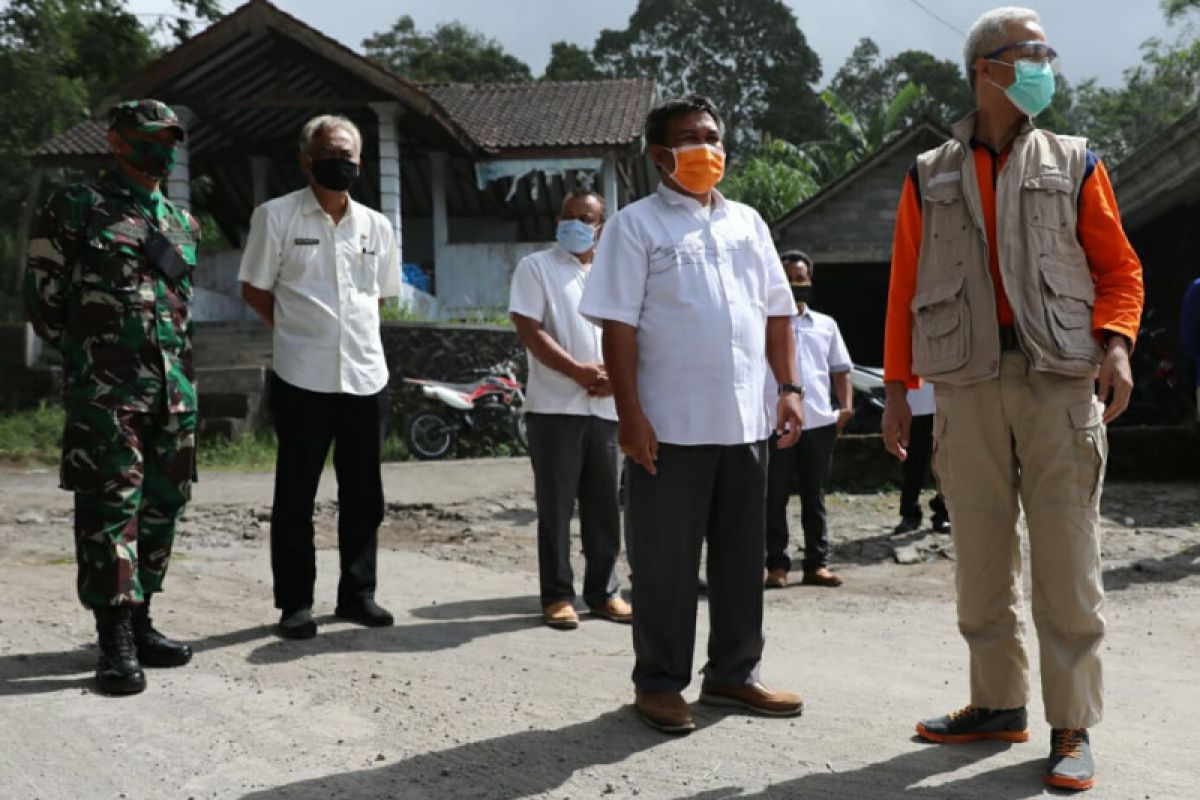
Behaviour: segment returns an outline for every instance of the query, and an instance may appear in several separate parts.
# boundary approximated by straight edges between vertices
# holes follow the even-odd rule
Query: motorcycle
[[[1177,424],[1191,418],[1194,413],[1191,403],[1190,388],[1177,361],[1175,331],[1161,321],[1155,309],[1148,308],[1144,311],[1137,345],[1131,357],[1131,369],[1134,385],[1129,408],[1118,421],[1127,424]]]
[[[406,427],[406,438],[410,452],[420,460],[436,460],[446,457],[454,448],[460,437],[466,435],[487,437],[496,442],[515,441],[521,449],[527,449],[526,425],[523,412],[524,398],[523,388],[516,376],[515,356],[488,368],[471,371],[479,378],[468,382],[448,382],[404,377],[403,382],[420,392],[426,403],[410,415]]]

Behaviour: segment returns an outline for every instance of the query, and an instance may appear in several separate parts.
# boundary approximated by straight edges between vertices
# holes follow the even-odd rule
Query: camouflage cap
[[[131,129],[146,133],[153,133],[168,128],[174,130],[177,139],[182,140],[185,135],[185,131],[176,114],[170,107],[161,101],[149,99],[123,101],[109,110],[109,129]]]

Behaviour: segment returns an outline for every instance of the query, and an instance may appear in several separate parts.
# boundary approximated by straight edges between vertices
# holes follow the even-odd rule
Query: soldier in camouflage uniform
[[[75,493],[75,535],[79,599],[95,613],[101,652],[96,674],[101,690],[113,694],[136,694],[146,687],[141,666],[179,666],[190,661],[191,650],[155,631],[149,616],[150,597],[162,589],[176,524],[190,495],[194,466],[197,403],[192,362],[190,304],[199,227],[194,217],[162,196],[160,185],[173,168],[176,146],[185,133],[173,110],[158,100],[122,102],[110,112],[108,142],[116,163],[100,180],[66,186],[53,193],[31,237],[23,300],[35,331],[63,355],[65,422],[60,487]]]

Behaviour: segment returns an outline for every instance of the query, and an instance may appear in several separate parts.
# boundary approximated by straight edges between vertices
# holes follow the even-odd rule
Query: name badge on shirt
[[[300,246],[314,246],[320,244],[320,240],[313,238],[294,238],[294,244]]]

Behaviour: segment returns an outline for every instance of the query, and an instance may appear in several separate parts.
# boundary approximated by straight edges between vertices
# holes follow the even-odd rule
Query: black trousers
[[[766,470],[766,442],[732,446],[679,446],[660,443],[655,476],[628,458],[627,553],[632,571],[633,641],[636,660],[632,678],[641,691],[681,691],[691,681],[697,606],[697,577],[702,543],[707,536],[707,568],[710,629],[704,678],[715,685],[738,686],[757,682],[763,645],[763,589],[762,564]]]
[[[309,391],[289,384],[272,373],[271,404],[278,443],[270,537],[275,607],[289,611],[312,607],[316,567],[313,518],[315,496],[330,446],[334,446],[334,464],[338,487],[338,538],[341,572],[337,598],[339,606],[373,596],[376,588],[376,556],[379,528],[385,512],[380,464],[387,427],[389,406],[387,389],[367,396]]]
[[[570,524],[573,510],[578,500],[582,547],[585,558],[583,597],[588,607],[599,607],[618,592],[617,560],[619,555],[621,526],[618,504],[618,469],[617,423],[594,416],[526,413],[525,417],[534,479],[538,518],[537,535],[541,603],[543,607],[559,600],[572,600],[575,596],[570,558]]]
[[[919,503],[920,494],[929,474],[932,454],[934,414],[913,416],[911,423],[907,458],[902,464],[902,485],[900,503],[900,514],[903,519],[919,523],[923,515]],[[935,521],[948,520],[948,512],[939,492],[929,503]]]
[[[769,444],[766,539],[766,569],[791,569],[792,563],[787,553],[789,536],[786,510],[791,488],[798,472],[801,507],[801,522],[805,541],[802,568],[808,571],[828,565],[829,547],[825,502],[825,496],[837,434],[836,424],[804,430],[797,445],[782,450],[777,447],[777,437],[773,436]]]

